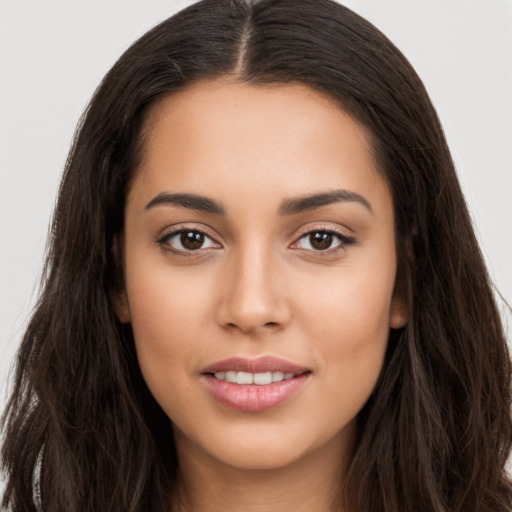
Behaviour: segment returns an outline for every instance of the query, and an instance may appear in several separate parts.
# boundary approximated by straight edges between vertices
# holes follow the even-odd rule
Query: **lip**
[[[217,362],[205,368],[202,373],[202,379],[213,396],[217,400],[222,404],[232,409],[247,412],[261,412],[278,406],[286,402],[302,390],[311,377],[311,371],[306,368],[278,358],[266,356],[257,359],[231,358]],[[258,373],[279,371],[285,373],[294,373],[296,377],[264,385],[247,384],[247,385],[233,383],[215,378],[213,373],[230,371]]]
[[[232,371],[239,371],[251,373],[258,373],[280,371],[284,373],[293,373],[299,375],[310,371],[309,369],[295,364],[282,359],[270,356],[266,356],[255,359],[247,359],[239,357],[235,357],[216,362],[202,370],[202,374],[211,374],[219,372]]]

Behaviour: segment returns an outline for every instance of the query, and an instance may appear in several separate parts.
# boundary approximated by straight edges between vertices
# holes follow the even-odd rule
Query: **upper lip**
[[[254,373],[275,372],[279,371],[285,373],[291,373],[298,375],[309,371],[309,369],[279,358],[269,356],[265,356],[255,359],[249,359],[238,357],[230,358],[216,362],[206,367],[202,372],[204,374],[213,374],[218,372],[235,371]]]

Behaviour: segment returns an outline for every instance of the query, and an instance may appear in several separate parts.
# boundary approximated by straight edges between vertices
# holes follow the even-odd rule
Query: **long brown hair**
[[[9,510],[18,511],[55,511],[167,511],[178,463],[174,450],[170,421],[153,399],[140,374],[130,327],[117,322],[112,301],[120,282],[113,247],[114,238],[123,231],[124,201],[143,147],[143,130],[146,113],[156,100],[188,86],[194,81],[228,75],[252,84],[299,82],[321,91],[370,130],[377,165],[391,187],[395,208],[400,281],[408,298],[410,320],[404,328],[391,331],[385,364],[375,391],[359,415],[359,434],[346,480],[340,486],[340,496],[347,510],[365,512],[512,512],[512,484],[504,468],[512,444],[511,401],[511,363],[493,293],[437,115],[418,76],[400,52],[374,26],[332,0],[202,0],[158,25],[129,48],[105,77],[81,119],[66,166],[55,211],[42,292],[18,352],[14,387],[3,420],[2,468],[8,479],[2,506]]]

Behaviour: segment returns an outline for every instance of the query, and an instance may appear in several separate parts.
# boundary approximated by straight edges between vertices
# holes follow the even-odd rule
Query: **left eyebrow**
[[[369,201],[361,195],[351,191],[343,189],[294,198],[288,200],[282,203],[279,209],[280,215],[290,215],[322,207],[337,202],[355,202],[364,206],[369,212],[373,214],[373,210]]]

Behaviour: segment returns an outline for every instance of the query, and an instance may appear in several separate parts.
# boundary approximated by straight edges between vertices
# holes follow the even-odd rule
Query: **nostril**
[[[241,330],[245,332],[255,331],[261,329],[269,329],[274,330],[280,327],[280,323],[272,321],[271,322],[267,322],[259,326],[255,325],[240,325],[235,322],[230,322],[226,323],[224,327],[229,330]]]

